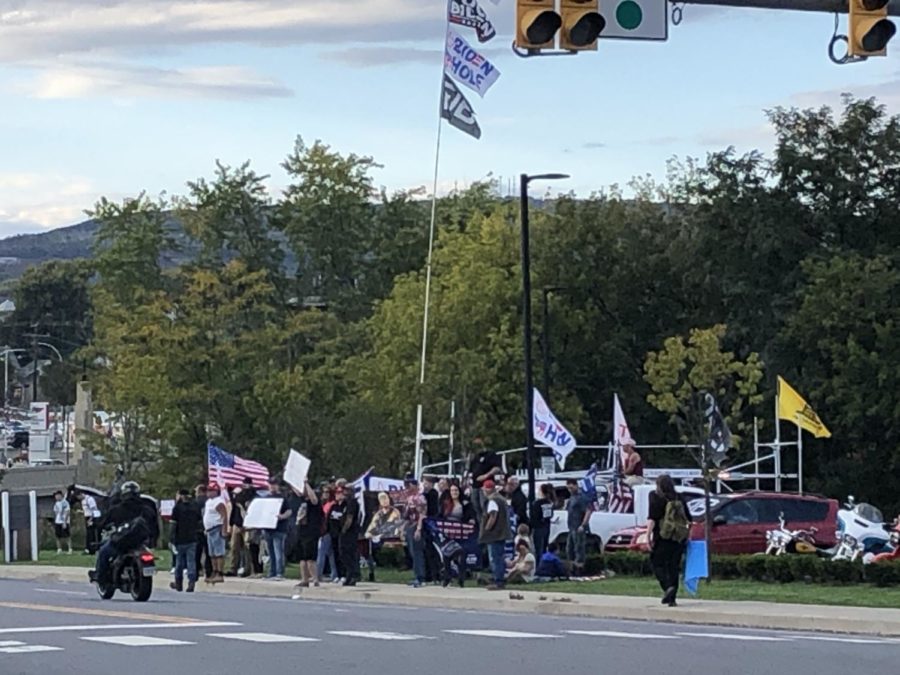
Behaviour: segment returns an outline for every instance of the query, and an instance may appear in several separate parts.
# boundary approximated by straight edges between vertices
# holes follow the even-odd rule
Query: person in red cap
[[[224,581],[224,566],[226,551],[226,538],[228,534],[228,514],[224,499],[220,495],[220,487],[212,482],[207,489],[208,498],[204,506],[203,519],[204,529],[206,533],[209,555],[212,567],[212,575],[208,578],[208,583],[220,583]]]
[[[479,543],[488,547],[493,583],[488,586],[488,590],[502,590],[505,586],[506,569],[505,562],[505,542],[511,536],[508,506],[505,498],[497,492],[493,479],[486,479],[481,486],[484,497],[484,513],[482,517],[479,539]]]

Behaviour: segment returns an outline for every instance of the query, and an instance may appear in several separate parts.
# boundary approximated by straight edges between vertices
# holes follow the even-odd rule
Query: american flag
[[[251,460],[246,460],[236,455],[229,453],[211,443],[208,446],[208,470],[210,479],[226,487],[235,487],[241,485],[245,477],[251,478],[255,487],[266,488],[269,475],[268,469],[259,463]]]
[[[607,510],[611,513],[631,513],[634,509],[634,499],[632,490],[620,477],[616,477],[612,483],[610,496]]]

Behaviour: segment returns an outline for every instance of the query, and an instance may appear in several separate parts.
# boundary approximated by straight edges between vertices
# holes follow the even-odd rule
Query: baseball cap
[[[488,479],[483,482],[482,487],[486,489],[494,489],[495,487],[495,482],[492,480]]]

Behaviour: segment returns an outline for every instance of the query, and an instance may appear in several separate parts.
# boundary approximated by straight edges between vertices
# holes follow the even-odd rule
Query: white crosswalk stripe
[[[9,654],[25,654],[46,652],[61,651],[64,649],[60,647],[40,645],[20,645],[0,648],[0,653]]]
[[[790,642],[791,638],[768,636],[749,635],[718,633],[703,633],[679,632],[677,635],[689,637],[697,637],[747,641]]]
[[[500,630],[488,630],[446,630],[442,632],[459,635],[511,639],[549,639],[562,637],[559,635]]]
[[[340,636],[379,640],[385,640],[408,641],[426,639],[436,639],[436,638],[412,634],[405,634],[389,632],[369,631],[329,631],[329,634]]]
[[[197,643],[171,639],[137,635],[130,635],[126,636],[94,637],[85,637],[81,640],[112,644],[121,646],[138,647],[172,646],[193,645]]]
[[[571,630],[565,631],[565,633],[571,635],[618,638],[627,639],[680,639],[675,635],[654,634],[640,633],[631,633],[612,631]]]
[[[320,642],[320,638],[315,638],[274,634],[268,633],[221,633],[217,634],[206,634],[210,637],[258,643],[291,643]]]
[[[0,648],[14,647],[21,646],[25,645],[27,643],[16,641],[0,641]]]

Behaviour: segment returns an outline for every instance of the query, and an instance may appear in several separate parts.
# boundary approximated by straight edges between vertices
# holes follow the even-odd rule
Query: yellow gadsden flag
[[[794,422],[818,438],[831,438],[831,433],[809,405],[782,377],[778,375],[778,415],[780,419]]]

